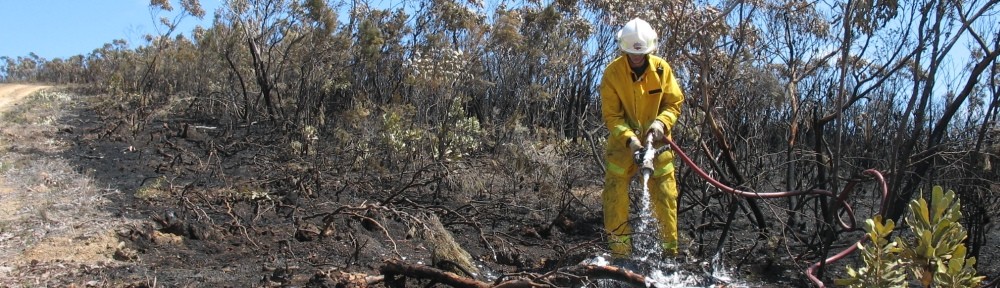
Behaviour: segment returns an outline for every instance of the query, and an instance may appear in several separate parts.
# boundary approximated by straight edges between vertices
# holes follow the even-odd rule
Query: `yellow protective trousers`
[[[605,176],[605,184],[602,196],[604,208],[604,221],[605,227],[610,234],[609,245],[614,258],[624,258],[631,255],[631,226],[629,222],[629,210],[630,206],[629,191],[632,176],[638,169],[637,165],[632,165],[622,174],[609,170]],[[648,185],[653,216],[658,220],[661,241],[665,253],[671,255],[677,255],[678,242],[677,219],[678,193],[672,161],[674,156],[668,151],[657,157],[655,165],[656,169],[649,181]]]

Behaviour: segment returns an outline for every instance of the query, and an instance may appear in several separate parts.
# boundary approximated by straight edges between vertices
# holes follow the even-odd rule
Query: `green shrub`
[[[383,131],[381,135],[384,142],[393,154],[408,158],[418,155],[420,153],[428,153],[428,151],[421,151],[427,132],[411,122],[416,116],[416,109],[411,105],[402,105],[388,108],[386,113],[383,116]]]
[[[852,287],[900,287],[905,285],[906,279],[904,263],[899,255],[901,249],[896,241],[890,242],[886,239],[895,226],[893,220],[887,220],[884,224],[880,215],[876,215],[874,219],[866,219],[865,224],[866,235],[873,245],[867,246],[857,243],[863,261],[867,265],[856,270],[847,265],[847,273],[851,278],[836,281],[837,285]]]
[[[880,216],[867,220],[865,228],[871,247],[858,243],[865,266],[857,270],[847,267],[848,278],[836,280],[836,284],[851,287],[903,287],[906,282],[905,276],[908,269],[916,282],[923,287],[978,287],[984,279],[984,276],[976,276],[975,257],[966,258],[967,250],[963,242],[967,238],[967,233],[960,223],[961,215],[961,206],[953,191],[944,192],[942,187],[936,185],[932,191],[930,204],[921,196],[909,203],[910,212],[905,220],[914,236],[909,242],[896,237],[891,243],[886,240],[894,227],[894,223],[890,219],[884,225]]]

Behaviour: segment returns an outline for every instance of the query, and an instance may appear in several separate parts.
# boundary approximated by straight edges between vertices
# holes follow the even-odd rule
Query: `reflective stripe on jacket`
[[[627,139],[634,136],[643,141],[645,137],[635,134],[646,132],[654,120],[661,120],[669,130],[674,126],[681,111],[681,105],[684,99],[680,88],[669,64],[662,58],[652,55],[648,56],[649,65],[643,75],[634,75],[628,61],[628,56],[623,54],[611,62],[605,70],[601,83],[602,115],[609,132],[606,154],[610,170],[629,167],[632,157],[627,144]]]

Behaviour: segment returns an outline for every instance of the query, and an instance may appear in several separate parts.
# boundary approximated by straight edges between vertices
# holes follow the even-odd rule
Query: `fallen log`
[[[375,284],[383,282],[383,275],[374,276],[361,273],[357,273],[338,271],[332,271],[330,272],[320,272],[315,275],[314,278],[315,283],[311,282],[310,284],[320,284],[314,286],[329,287],[356,288],[366,288],[375,286]],[[332,281],[330,282],[323,282],[325,281]]]
[[[645,276],[616,266],[604,266],[588,264],[586,265],[580,265],[570,266],[565,268],[568,273],[573,275],[584,276],[590,279],[608,279],[626,283],[632,286],[639,287],[647,287]]]
[[[381,269],[386,284],[392,287],[404,287],[403,280],[396,278],[400,276],[429,280],[454,287],[499,288],[521,288],[552,287],[554,282],[567,283],[572,283],[576,286],[583,283],[601,279],[615,280],[636,287],[646,287],[646,280],[645,276],[619,267],[584,264],[564,267],[542,275],[538,274],[519,274],[514,278],[507,280],[500,279],[492,284],[469,278],[450,272],[423,265],[413,265],[394,260],[387,260]]]
[[[391,287],[405,287],[396,276],[401,276],[431,280],[454,287],[467,287],[486,288],[492,285],[473,279],[460,276],[454,273],[422,265],[413,265],[402,263],[396,260],[389,260],[380,268],[381,272],[384,276],[384,280],[387,285]]]

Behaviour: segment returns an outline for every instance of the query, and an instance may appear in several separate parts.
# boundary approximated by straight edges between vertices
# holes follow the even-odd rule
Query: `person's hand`
[[[634,137],[630,137],[627,144],[631,151],[631,152],[635,153],[635,152],[643,149],[643,148],[642,144],[638,138],[633,136]]]
[[[652,133],[654,141],[658,141],[664,139],[665,131],[665,126],[662,122],[658,120],[654,120],[654,121],[648,130],[648,133]]]
[[[628,145],[633,155],[633,159],[636,164],[642,164],[642,158],[644,154],[644,148],[641,143],[637,137],[631,137],[628,141]]]

